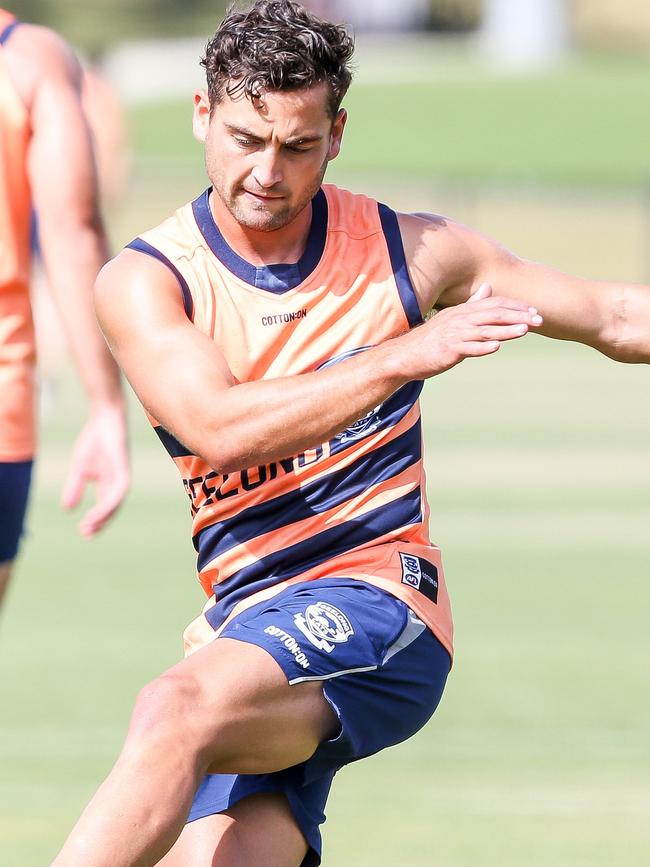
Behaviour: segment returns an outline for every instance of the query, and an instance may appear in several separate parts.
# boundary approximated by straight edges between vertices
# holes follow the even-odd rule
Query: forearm
[[[313,372],[273,379],[238,382],[221,348],[188,320],[179,297],[178,285],[165,266],[129,250],[104,267],[94,289],[99,319],[112,351],[146,409],[166,430],[219,473],[231,472],[290,457],[326,442],[368,414],[406,383],[430,378],[467,359],[497,352],[501,342],[518,338],[543,323],[536,311],[512,299],[493,297],[489,286],[480,286],[468,303],[442,311],[421,325],[383,343]]]
[[[626,363],[650,363],[650,286],[599,281],[589,281],[570,278],[576,290],[571,294],[579,302],[572,308],[566,307],[560,319],[554,312],[546,312],[542,333],[551,337],[579,342],[592,347],[615,361]],[[540,304],[540,310],[549,309],[547,305]]]
[[[444,372],[466,358],[490,354],[498,350],[501,342],[521,337],[532,327],[538,327],[542,320],[535,310],[507,299],[491,298],[489,287],[482,287],[470,303],[438,314],[420,326],[330,367],[298,376],[231,385],[225,388],[206,379],[201,380],[201,407],[205,407],[205,394],[215,394],[207,412],[200,409],[188,383],[185,405],[170,407],[163,396],[164,415],[152,414],[219,472],[230,472],[295,455],[329,440],[376,408],[406,383],[430,378]],[[185,420],[177,430],[165,423],[165,418]],[[195,369],[210,369],[197,356]],[[204,423],[188,424],[187,419],[199,419],[203,411]],[[202,344],[208,353],[212,342],[207,340]],[[135,391],[142,395],[138,382],[134,382]],[[126,368],[134,370],[138,365],[130,364]]]
[[[401,371],[397,341],[390,341],[326,369],[301,375],[239,384],[220,390],[201,423],[193,427],[189,435],[185,434],[186,444],[219,472],[231,472],[292,456],[327,441],[374,409],[409,380]]]
[[[581,279],[540,264],[517,259],[507,254],[495,268],[494,282],[501,291],[523,300],[539,309],[545,321],[539,332],[549,337],[583,343],[596,349],[614,360],[631,363],[648,363],[650,359],[650,286],[645,285]]]
[[[55,237],[47,237],[45,261],[49,285],[59,313],[74,363],[92,409],[108,405],[122,405],[121,377],[117,366],[107,346],[97,323],[93,304],[92,287],[97,274],[107,257],[105,236],[100,226],[86,225],[75,225],[61,231],[58,226]]]

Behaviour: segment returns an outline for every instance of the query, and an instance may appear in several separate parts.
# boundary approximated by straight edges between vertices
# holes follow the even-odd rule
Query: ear
[[[203,90],[197,90],[194,95],[193,128],[193,134],[196,139],[203,143],[206,141],[210,120],[210,104],[207,91]]]
[[[328,161],[335,159],[340,152],[343,133],[347,120],[347,111],[340,108],[334,121],[330,138],[330,143],[327,157]]]

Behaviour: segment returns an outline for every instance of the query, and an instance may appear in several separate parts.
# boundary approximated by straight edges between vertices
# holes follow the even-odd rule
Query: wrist
[[[127,407],[125,397],[121,388],[117,387],[116,391],[98,396],[94,396],[89,399],[89,411],[91,416],[98,416],[106,414],[126,416]]]
[[[398,340],[393,339],[377,346],[374,351],[376,356],[373,360],[373,365],[392,393],[413,379],[407,373],[408,366],[405,362],[403,348]]]

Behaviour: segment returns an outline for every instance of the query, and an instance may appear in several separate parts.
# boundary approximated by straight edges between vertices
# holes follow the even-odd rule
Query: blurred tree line
[[[207,36],[213,32],[233,0],[106,0],[0,0],[5,5],[22,19],[48,25],[58,30],[75,45],[91,56],[98,55],[119,41],[142,38],[184,36]],[[610,0],[565,0],[572,29],[582,43],[598,45],[617,44],[624,46],[642,46],[646,52],[650,42],[650,0],[625,0],[621,3],[614,3]],[[489,0],[424,0],[426,19],[419,22],[427,29],[440,32],[466,32],[478,29]],[[335,20],[354,20],[352,9],[363,7],[367,0],[301,0],[327,18],[330,11],[336,11]],[[385,0],[399,8],[400,0]],[[236,0],[244,4],[251,0]],[[513,6],[520,0],[512,0]]]
[[[483,0],[429,0],[430,28],[437,31],[458,32],[470,31],[476,29],[480,25],[483,8]]]
[[[232,0],[107,0],[14,0],[5,0],[9,9],[24,20],[47,25],[57,30],[71,42],[90,56],[99,55],[116,42],[128,39],[177,36],[208,35],[213,32]],[[462,31],[474,29],[480,21],[481,0],[430,0],[430,28],[443,31]],[[316,7],[327,6],[321,2]],[[309,0],[302,0],[309,6]]]
[[[23,20],[46,25],[54,28],[73,44],[92,57],[99,55],[118,41],[141,38],[202,35],[206,36],[214,32],[227,6],[232,4],[227,0],[171,0],[91,0],[87,2],[78,0],[5,0],[6,7]]]

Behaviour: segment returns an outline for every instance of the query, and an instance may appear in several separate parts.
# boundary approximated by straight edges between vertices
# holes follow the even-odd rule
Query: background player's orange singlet
[[[9,75],[3,54],[2,39],[15,21],[14,16],[0,8],[0,461],[25,461],[33,456],[35,443],[34,394],[35,344],[29,293],[31,196],[26,172],[28,147],[30,132],[28,114]]]

